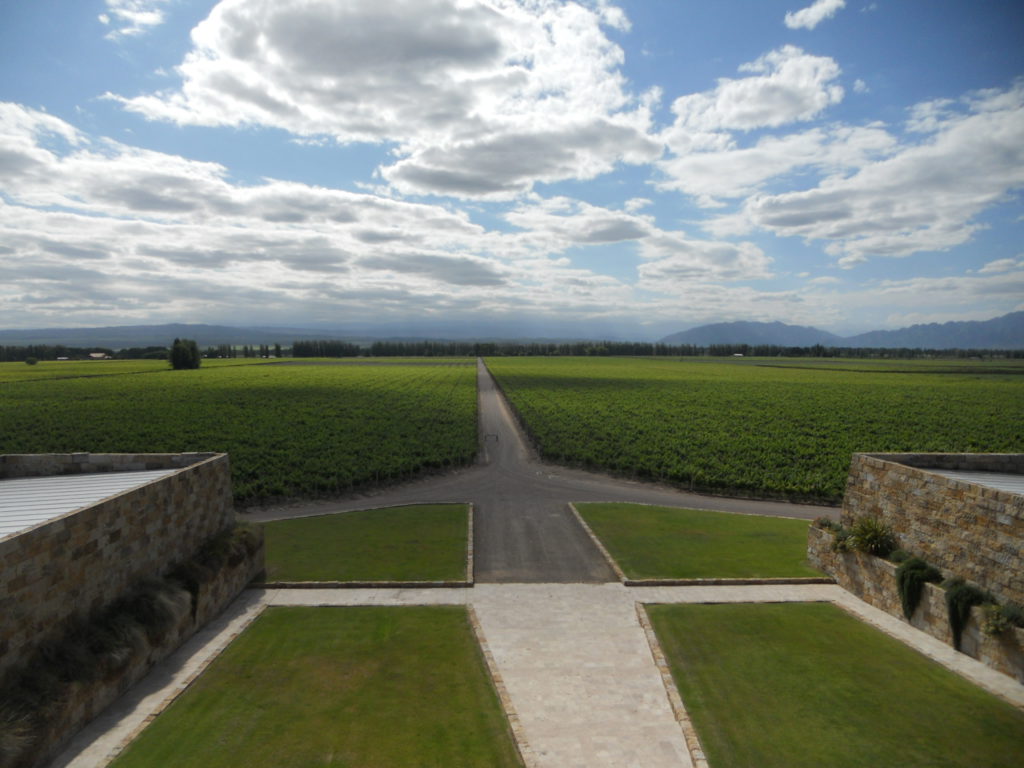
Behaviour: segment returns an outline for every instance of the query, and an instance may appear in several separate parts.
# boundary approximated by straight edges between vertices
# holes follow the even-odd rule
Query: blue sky
[[[845,333],[949,320],[981,320],[1024,308],[1024,8],[1019,2],[931,0],[626,0],[221,0],[0,0],[0,328],[183,322],[278,325],[385,323],[408,330],[558,336],[577,333],[651,339],[707,321],[777,320]]]

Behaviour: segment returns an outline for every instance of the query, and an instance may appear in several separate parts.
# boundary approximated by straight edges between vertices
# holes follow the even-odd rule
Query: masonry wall
[[[163,574],[172,564],[188,558],[207,540],[234,522],[228,458],[225,454],[70,454],[0,457],[0,477],[42,476],[85,472],[177,468],[181,471],[0,541],[0,674],[25,662],[33,647],[61,622],[73,615],[85,615],[117,598],[138,578]]]
[[[808,559],[813,566],[833,576],[838,584],[864,601],[905,621],[898,593],[895,574],[897,566],[881,558],[858,552],[837,553],[831,549],[835,537],[829,532],[811,525],[808,540]],[[960,651],[1024,683],[1024,629],[1012,628],[996,637],[985,635],[979,627],[980,611],[975,607],[962,634]],[[922,598],[909,623],[915,627],[952,646],[952,635],[949,625],[944,590],[934,584],[925,584]],[[944,576],[954,575],[944,570]]]
[[[1024,454],[854,454],[843,503],[842,522],[848,526],[858,517],[866,515],[881,518],[896,532],[901,547],[948,573],[957,575],[991,592],[1002,600],[1024,604],[1024,496],[950,479],[931,472],[927,468],[968,471],[991,471],[1024,475]]]

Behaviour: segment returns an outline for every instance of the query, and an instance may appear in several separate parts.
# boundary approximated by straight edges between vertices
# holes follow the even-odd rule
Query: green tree
[[[201,357],[197,343],[193,340],[175,338],[170,353],[170,360],[172,368],[176,370],[189,369],[199,369],[201,362]]]

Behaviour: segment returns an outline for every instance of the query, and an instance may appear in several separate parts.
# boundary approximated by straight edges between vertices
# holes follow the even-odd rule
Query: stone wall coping
[[[180,453],[104,453],[0,454],[0,479],[12,479],[24,477],[40,477],[97,472],[135,471],[149,469],[165,469],[184,470],[221,457],[227,457],[227,453],[211,452],[184,452]]]

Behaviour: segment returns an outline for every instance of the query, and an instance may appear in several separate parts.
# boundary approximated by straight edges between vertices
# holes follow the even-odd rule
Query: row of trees
[[[505,342],[418,341],[377,341],[366,347],[351,342],[324,340],[297,340],[289,350],[278,344],[244,345],[240,347],[226,344],[207,347],[200,356],[198,347],[194,350],[195,358],[280,358],[289,354],[298,358],[321,357],[457,357],[500,356],[655,356],[678,357],[728,356],[834,358],[918,359],[945,358],[1024,359],[1024,350],[877,348],[838,347],[818,345],[806,347],[771,345],[725,344],[702,346],[637,342],[593,341],[535,343]],[[174,365],[173,348],[155,346],[126,348],[116,351],[101,347],[70,347],[62,345],[0,346],[0,362],[21,362],[27,360],[87,359],[98,353],[116,359],[170,359]],[[176,339],[174,343],[196,344],[191,340]],[[189,346],[190,361],[193,353]]]

